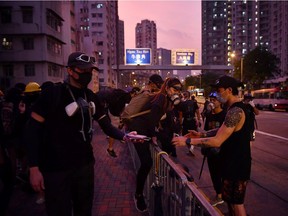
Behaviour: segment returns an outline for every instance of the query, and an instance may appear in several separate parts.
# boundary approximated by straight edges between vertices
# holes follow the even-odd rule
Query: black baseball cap
[[[149,77],[149,82],[151,82],[155,84],[160,90],[161,88],[161,87],[164,82],[161,76],[157,74],[154,74]]]
[[[212,84],[211,87],[217,88],[221,88],[221,87],[226,89],[227,88],[231,87],[233,89],[237,89],[238,87],[242,87],[242,88],[244,87],[242,82],[239,81],[232,77],[226,75],[221,77],[217,80],[216,80],[215,84]]]
[[[88,55],[82,52],[74,52],[70,54],[68,58],[68,63],[67,67],[76,67],[82,69],[87,69],[91,68],[95,69],[99,71],[100,70],[96,67],[95,62],[96,61],[95,57],[88,56]]]

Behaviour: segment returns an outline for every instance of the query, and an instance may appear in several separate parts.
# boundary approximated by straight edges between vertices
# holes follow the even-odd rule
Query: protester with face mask
[[[156,137],[155,127],[157,127],[162,116],[169,110],[171,111],[173,109],[173,105],[176,106],[180,103],[180,94],[182,87],[181,82],[176,78],[168,78],[163,84],[160,90],[154,97],[150,103],[150,101],[144,106],[143,110],[151,110],[149,113],[135,117],[131,123],[127,126],[129,131],[137,131],[138,134],[144,135],[150,138]],[[147,206],[143,194],[144,186],[148,175],[153,164],[150,150],[151,138],[149,141],[139,142],[134,142],[134,145],[140,160],[140,167],[138,170],[137,175],[136,190],[134,199],[136,207],[138,211],[143,212],[147,210]]]
[[[180,122],[182,122],[182,135],[189,133],[189,130],[197,130],[197,126],[201,127],[200,119],[201,121],[200,116],[199,107],[194,96],[194,100],[191,100],[189,91],[187,91],[182,94],[187,95],[186,100],[182,101],[180,104],[180,110],[182,114],[182,118],[180,118]],[[191,147],[187,153],[187,155],[191,156],[195,156],[194,153],[194,146],[191,146]]]
[[[68,77],[64,83],[56,84],[43,91],[39,99],[32,107],[32,112],[26,128],[25,139],[27,144],[28,158],[30,170],[30,182],[34,190],[38,192],[45,190],[46,209],[48,215],[91,215],[94,191],[94,158],[91,143],[93,131],[92,124],[92,120],[96,120],[106,134],[116,139],[122,140],[126,138],[121,131],[112,126],[103,109],[97,97],[87,86],[91,80],[92,74],[92,70],[99,70],[94,64],[94,58],[87,55],[81,52],[75,52],[69,55],[67,69]]]
[[[216,195],[214,199],[211,202],[212,206],[215,206],[224,203],[223,199],[222,198],[222,193],[221,189],[222,185],[221,178],[221,158],[219,153],[220,149],[221,148],[217,148],[205,147],[201,149],[201,152],[204,156],[203,160],[204,162],[206,157],[207,158],[208,166],[210,175]],[[206,116],[205,124],[204,126],[204,130],[207,131],[214,129],[216,129],[220,127],[224,121],[226,114],[226,110],[223,110],[221,104],[218,99],[219,99],[218,95],[216,92],[212,92],[209,96],[210,100],[208,107],[209,106],[211,110]]]
[[[220,147],[221,168],[222,188],[222,198],[228,205],[229,215],[246,215],[246,211],[244,205],[245,194],[248,181],[250,179],[251,171],[251,160],[250,137],[250,130],[247,109],[238,96],[238,88],[243,87],[242,83],[230,76],[222,76],[212,86],[217,90],[217,100],[226,105],[227,109],[227,113],[224,121],[220,128],[202,133],[192,131],[185,137],[176,137],[173,139],[173,143],[178,146],[184,146],[186,145],[190,147],[192,145],[202,147]]]

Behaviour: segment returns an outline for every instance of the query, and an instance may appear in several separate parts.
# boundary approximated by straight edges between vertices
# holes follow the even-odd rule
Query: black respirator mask
[[[179,104],[181,100],[179,95],[177,94],[172,94],[174,95],[170,96],[170,100],[172,101],[173,105],[178,105]]]
[[[82,87],[87,87],[87,86],[90,82],[92,78],[92,72],[90,72],[80,73],[74,70],[73,71],[78,74],[79,78],[74,80],[79,83]]]

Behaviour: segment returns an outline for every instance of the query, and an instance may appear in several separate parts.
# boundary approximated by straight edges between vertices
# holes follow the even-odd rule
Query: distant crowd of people
[[[187,146],[189,155],[194,156],[194,146],[200,147],[203,155],[203,162],[207,158],[210,175],[216,193],[215,200],[210,201],[213,206],[221,204],[225,201],[228,205],[230,215],[246,215],[244,200],[247,183],[250,178],[251,168],[251,142],[255,140],[256,117],[259,113],[253,102],[252,94],[245,94],[242,102],[238,95],[238,88],[243,84],[230,76],[222,76],[211,86],[213,90],[206,99],[201,114],[200,109],[201,105],[189,91],[184,90],[180,80],[176,78],[169,78],[165,80],[158,74],[150,75],[148,84],[143,88],[114,89],[102,90],[95,94],[87,87],[92,77],[92,70],[98,70],[93,58],[81,52],[70,53],[67,63],[67,79],[62,83],[43,82],[41,86],[37,82],[21,83],[17,84],[0,95],[0,131],[1,135],[0,154],[0,188],[0,215],[5,215],[13,189],[15,184],[30,184],[32,189],[37,192],[36,203],[40,204],[45,203],[47,215],[91,215],[94,195],[94,158],[91,144],[93,132],[93,121],[97,121],[108,138],[107,154],[114,158],[118,156],[113,147],[115,139],[124,142],[129,140],[133,143],[140,160],[140,166],[137,172],[135,194],[134,199],[137,210],[141,212],[147,211],[147,205],[143,192],[145,183],[153,165],[150,149],[151,144],[159,145],[173,159],[177,158],[177,146]],[[140,134],[146,138],[136,137]]]

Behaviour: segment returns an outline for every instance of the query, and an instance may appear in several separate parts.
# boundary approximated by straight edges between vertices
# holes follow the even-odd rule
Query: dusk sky
[[[135,30],[136,24],[141,22],[141,20],[146,19],[154,21],[156,23],[157,31],[157,47],[169,49],[186,48],[194,49],[198,50],[201,57],[201,1],[191,0],[141,0],[118,0],[119,19],[124,21],[125,35],[125,48],[135,48]]]

